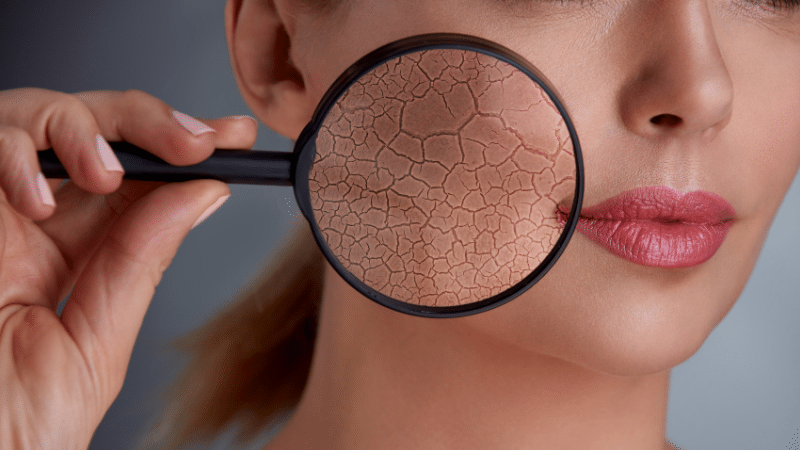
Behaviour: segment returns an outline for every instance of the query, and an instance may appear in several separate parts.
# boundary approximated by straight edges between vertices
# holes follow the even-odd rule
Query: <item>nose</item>
[[[622,119],[628,129],[644,137],[707,135],[716,133],[726,124],[731,113],[733,97],[733,85],[719,46],[706,0],[656,0],[639,2],[640,7],[632,12],[631,23],[636,25],[625,37],[627,50],[625,57],[636,61],[621,92],[620,104]],[[642,24],[651,25],[642,28]]]

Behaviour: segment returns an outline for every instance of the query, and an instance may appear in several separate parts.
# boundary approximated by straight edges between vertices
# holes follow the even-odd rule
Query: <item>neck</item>
[[[496,341],[467,327],[458,319],[424,319],[393,312],[359,296],[335,275],[328,276],[312,370],[303,398],[287,426],[272,443],[270,448],[371,449],[377,448],[460,449],[508,448],[665,449],[664,437],[669,376],[668,371],[650,375],[627,377],[600,373],[563,360]]]

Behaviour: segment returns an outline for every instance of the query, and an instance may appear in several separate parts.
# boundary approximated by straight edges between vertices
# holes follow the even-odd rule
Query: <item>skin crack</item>
[[[400,301],[429,306],[463,305],[495,296],[519,282],[539,265],[555,244],[561,232],[555,205],[574,194],[576,171],[570,135],[556,107],[538,85],[518,69],[486,55],[462,50],[438,49],[408,54],[379,66],[350,87],[330,111],[317,136],[317,155],[310,173],[309,185],[314,213],[325,240],[346,269],[375,290]]]

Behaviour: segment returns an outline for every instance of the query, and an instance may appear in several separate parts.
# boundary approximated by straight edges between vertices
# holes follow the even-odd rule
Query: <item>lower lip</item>
[[[583,211],[577,225],[577,230],[615,255],[640,265],[664,268],[687,268],[703,263],[712,257],[722,244],[729,230],[734,213],[733,208],[719,196],[710,192],[698,191],[682,194],[666,187],[648,187],[633,190]],[[661,210],[658,214],[653,214],[654,209]]]

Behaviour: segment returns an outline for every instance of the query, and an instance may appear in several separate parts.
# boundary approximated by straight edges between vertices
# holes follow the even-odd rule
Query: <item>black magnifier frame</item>
[[[310,225],[315,241],[330,264],[352,287],[372,301],[396,311],[416,316],[438,318],[460,317],[487,311],[510,301],[528,289],[545,275],[559,258],[570,239],[577,224],[583,197],[584,184],[583,165],[579,141],[573,125],[559,97],[547,79],[525,58],[498,44],[475,36],[451,33],[434,33],[413,36],[387,44],[367,54],[347,69],[330,87],[318,105],[310,121],[302,131],[291,152],[239,150],[216,150],[209,158],[198,164],[189,166],[173,166],[152,154],[126,142],[111,142],[111,146],[124,169],[126,179],[176,182],[197,179],[216,179],[227,183],[244,184],[293,186],[298,207]],[[480,53],[502,61],[519,70],[533,80],[547,95],[558,110],[565,123],[572,143],[576,169],[575,190],[572,205],[563,230],[554,247],[534,270],[519,282],[498,294],[480,301],[460,305],[436,307],[403,302],[384,295],[364,283],[347,270],[327,245],[315,217],[311,202],[309,175],[317,153],[316,138],[328,114],[348,88],[370,71],[386,62],[411,53],[436,49],[461,50]],[[43,174],[49,178],[69,178],[54,150],[39,151],[39,161]]]
[[[339,77],[325,94],[311,120],[298,139],[295,149],[298,154],[293,169],[293,185],[300,209],[310,224],[314,237],[326,258],[339,275],[364,296],[390,309],[416,316],[440,318],[451,318],[476,314],[492,309],[510,301],[526,291],[547,273],[561,255],[576,227],[582,203],[584,182],[582,157],[578,138],[573,125],[560,99],[543,74],[522,56],[496,43],[474,36],[450,33],[434,33],[414,36],[399,40],[380,47],[358,60]],[[398,58],[406,54],[435,49],[450,49],[470,51],[484,54],[504,62],[519,70],[532,79],[540,86],[557,108],[565,123],[572,141],[576,167],[575,191],[572,206],[562,232],[553,248],[539,265],[527,276],[505,291],[481,301],[458,305],[436,307],[399,301],[383,294],[368,286],[346,269],[328,247],[315,218],[310,202],[309,175],[316,153],[316,136],[329,112],[350,86],[371,70],[390,60]]]

